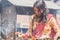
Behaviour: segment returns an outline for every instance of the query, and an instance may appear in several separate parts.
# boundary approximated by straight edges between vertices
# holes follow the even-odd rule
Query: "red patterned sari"
[[[55,37],[56,33],[58,30],[59,29],[58,24],[55,18],[52,14],[48,14],[47,16],[47,20],[48,19],[46,23],[45,23],[41,21],[36,27],[33,31],[32,35],[37,38],[37,37],[41,37],[43,35],[47,35],[52,39],[50,40],[54,40],[54,35]]]

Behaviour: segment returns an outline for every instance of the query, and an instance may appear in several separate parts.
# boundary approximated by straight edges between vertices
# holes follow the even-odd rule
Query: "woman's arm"
[[[56,40],[57,40],[58,35],[59,37],[60,30],[59,25],[56,18],[53,16],[51,18],[51,23],[50,24],[51,28],[53,28],[56,33],[55,37],[53,38]]]
[[[26,33],[30,34],[31,33],[32,35],[32,20],[30,20],[28,31]]]
[[[56,33],[57,36],[60,32],[59,33],[60,29],[56,19],[53,15],[50,15],[50,19],[49,17],[48,20],[44,28],[43,35],[45,35],[49,36],[49,35],[51,32],[52,27]]]
[[[54,30],[57,34],[60,30],[58,23],[56,19],[57,18],[51,17],[51,21],[50,25]]]
[[[27,34],[27,37],[32,36],[32,31],[33,27],[32,26],[32,21],[34,16],[33,14],[30,18],[30,20],[27,32],[25,32],[27,33],[22,36],[26,36]]]

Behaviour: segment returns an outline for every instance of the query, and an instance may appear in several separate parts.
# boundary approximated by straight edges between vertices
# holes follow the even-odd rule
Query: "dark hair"
[[[41,21],[42,19],[45,23],[47,19],[46,16],[48,14],[48,10],[44,1],[43,0],[39,0],[35,2],[33,6],[33,8],[36,7],[40,12],[40,9],[43,9],[45,11],[43,12],[41,18],[42,16]]]
[[[45,9],[45,5],[46,6],[44,1],[43,0],[39,0],[35,2],[33,7],[37,6],[36,7],[39,9],[37,10],[44,9]]]

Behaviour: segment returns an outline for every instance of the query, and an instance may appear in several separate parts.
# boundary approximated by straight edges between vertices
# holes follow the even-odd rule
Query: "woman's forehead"
[[[38,10],[38,9],[35,5],[34,10]]]
[[[42,10],[40,9],[44,10],[41,8],[39,8],[35,6],[34,9],[37,10]]]

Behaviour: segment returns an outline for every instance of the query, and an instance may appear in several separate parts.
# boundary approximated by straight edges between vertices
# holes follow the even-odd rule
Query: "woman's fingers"
[[[22,37],[22,33],[21,32],[17,32],[15,33],[18,37]]]

